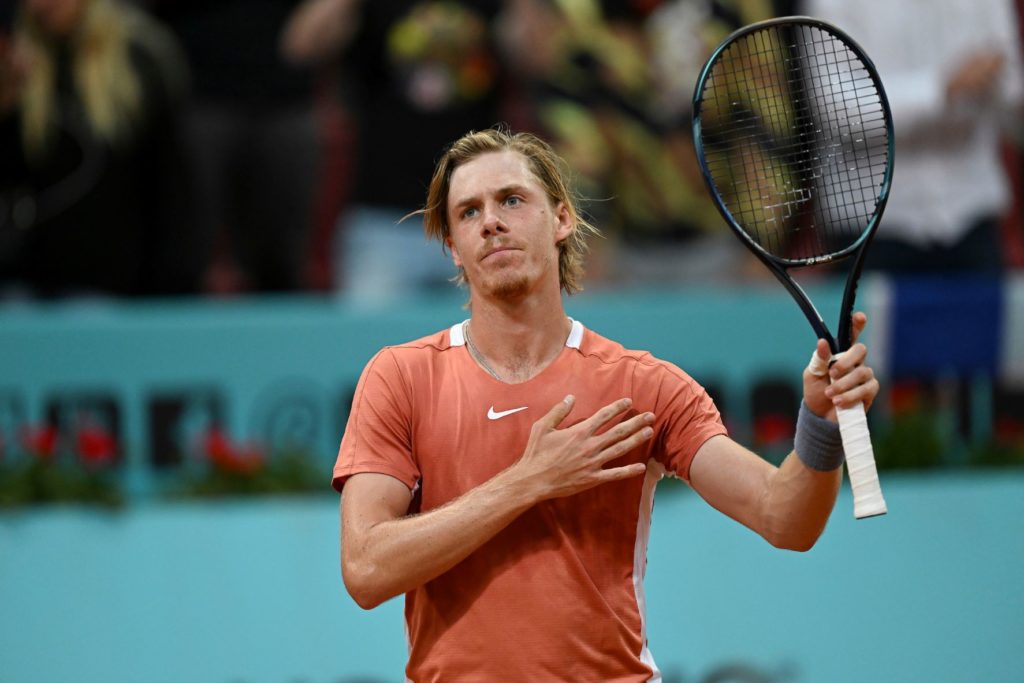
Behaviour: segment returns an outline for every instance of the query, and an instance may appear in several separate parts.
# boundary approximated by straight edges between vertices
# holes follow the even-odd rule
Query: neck
[[[522,301],[514,304],[473,300],[468,336],[477,354],[483,357],[476,361],[501,380],[510,383],[523,382],[537,375],[559,355],[571,330],[571,323],[566,315],[559,296],[554,302]]]

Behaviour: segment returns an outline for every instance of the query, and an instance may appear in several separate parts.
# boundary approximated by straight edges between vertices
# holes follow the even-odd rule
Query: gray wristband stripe
[[[834,470],[842,465],[845,459],[839,426],[829,420],[820,417],[811,412],[805,403],[801,402],[796,428],[794,447],[797,455],[804,464],[811,469],[824,472]]]

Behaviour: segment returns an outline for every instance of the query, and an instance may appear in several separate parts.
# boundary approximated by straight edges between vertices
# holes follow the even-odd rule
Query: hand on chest
[[[565,378],[560,382],[540,384],[533,382],[511,386],[494,381],[482,388],[459,385],[451,388],[450,393],[442,391],[429,411],[420,415],[413,425],[413,453],[421,471],[425,510],[440,505],[476,487],[515,463],[522,456],[534,424],[571,393],[577,399],[568,417],[560,424],[560,428],[567,428],[586,419],[608,403],[603,392],[599,395],[581,378]]]

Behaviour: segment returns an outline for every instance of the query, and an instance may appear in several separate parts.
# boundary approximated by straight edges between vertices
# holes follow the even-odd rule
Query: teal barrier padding
[[[152,398],[182,392],[214,395],[222,404],[225,429],[237,440],[260,440],[283,424],[302,423],[313,451],[327,466],[332,462],[345,423],[347,404],[363,366],[380,347],[427,335],[468,317],[460,293],[445,297],[411,300],[383,309],[364,308],[325,297],[293,297],[231,301],[109,302],[74,303],[0,308],[0,412],[12,404],[28,423],[41,423],[55,397],[110,395],[121,411],[121,435],[126,457],[124,476],[129,493],[144,498],[159,488],[150,461],[150,413]],[[780,377],[797,384],[814,344],[814,336],[800,312],[782,289],[767,282],[765,287],[595,292],[567,299],[568,312],[589,327],[634,348],[649,350],[722,390],[724,408],[739,426],[747,423],[749,386],[753,378]],[[831,321],[828,306],[838,307],[840,287],[825,284],[812,292]]]
[[[857,522],[845,487],[824,538],[807,554],[780,552],[713,510],[678,481],[659,485],[650,545],[647,589],[650,645],[668,683],[700,682],[725,665],[742,663],[781,683],[964,683],[1015,683],[1024,680],[1024,592],[1019,588],[1024,555],[1024,472],[887,476],[883,479],[890,515]],[[148,683],[356,683],[402,681],[405,647],[400,599],[364,613],[346,596],[339,577],[337,503],[334,497],[213,504],[138,504],[117,515],[70,507],[0,514],[0,681],[18,683],[144,681]]]

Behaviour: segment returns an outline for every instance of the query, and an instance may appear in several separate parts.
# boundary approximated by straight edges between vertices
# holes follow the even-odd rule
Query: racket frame
[[[693,140],[702,175],[718,211],[732,230],[743,242],[769,269],[785,287],[798,304],[819,338],[827,340],[833,355],[848,349],[852,342],[851,317],[866,251],[878,227],[890,192],[894,161],[894,135],[890,105],[875,65],[858,43],[836,26],[817,18],[797,15],[773,18],[745,26],[728,35],[710,55],[701,71],[695,88],[692,107]],[[874,211],[861,235],[850,245],[831,254],[801,259],[782,258],[770,253],[743,229],[732,215],[714,181],[704,152],[701,115],[704,89],[714,67],[723,53],[734,43],[747,35],[778,25],[806,26],[820,29],[833,35],[845,44],[863,64],[876,89],[884,116],[887,139],[887,164],[877,197]],[[854,258],[847,279],[842,302],[838,331],[834,337],[804,290],[788,273],[789,268],[811,266],[837,262],[849,258],[852,254]]]

